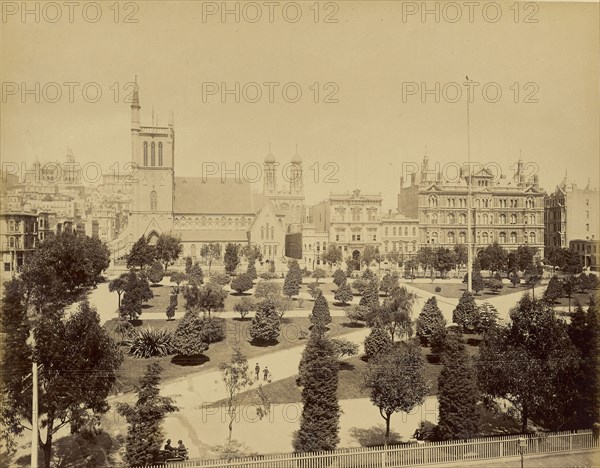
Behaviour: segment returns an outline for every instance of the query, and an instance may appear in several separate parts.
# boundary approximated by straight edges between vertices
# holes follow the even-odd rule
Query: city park
[[[288,258],[282,272],[274,273],[255,247],[228,244],[222,253],[218,244],[206,244],[199,261],[182,258],[178,239],[162,234],[154,246],[142,237],[133,247],[121,272],[110,265],[108,248],[98,240],[66,231],[42,243],[18,277],[4,283],[2,300],[3,366],[2,398],[3,462],[11,466],[140,466],[181,459],[234,459],[278,453],[313,453],[344,448],[412,445],[426,441],[453,441],[492,436],[596,428],[598,422],[599,332],[596,302],[598,279],[593,273],[585,273],[566,249],[549,249],[544,258],[552,273],[544,272],[534,250],[524,245],[509,253],[496,243],[484,248],[473,260],[465,248],[424,247],[409,261],[389,254],[391,268],[381,269],[382,256],[377,249],[364,249],[360,265],[342,257],[341,249],[331,246],[313,271],[301,269],[296,261]],[[181,440],[186,450],[166,450],[166,440]]]

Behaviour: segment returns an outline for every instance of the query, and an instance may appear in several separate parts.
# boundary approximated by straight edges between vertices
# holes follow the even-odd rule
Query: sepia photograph
[[[596,1],[307,0],[287,1],[117,0],[1,1],[0,45],[0,468],[203,468],[600,467],[600,3]]]

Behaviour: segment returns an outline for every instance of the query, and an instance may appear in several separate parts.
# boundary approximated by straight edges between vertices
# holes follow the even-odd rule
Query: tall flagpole
[[[471,197],[472,193],[471,182],[471,173],[472,167],[471,167],[470,144],[470,115],[469,110],[470,92],[470,88],[467,84],[467,148],[468,170],[468,176],[467,187],[468,191],[467,198],[467,256],[468,254],[467,263],[467,288],[468,292],[472,293],[472,266],[473,262],[472,253],[472,242]],[[467,82],[469,81],[468,75],[466,78]]]

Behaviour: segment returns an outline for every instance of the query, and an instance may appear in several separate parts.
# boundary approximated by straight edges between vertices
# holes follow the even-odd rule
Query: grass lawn
[[[407,282],[409,285],[427,292],[434,294],[434,293],[447,298],[456,299],[460,298],[467,288],[465,283],[413,283]],[[486,290],[480,291],[478,295],[475,295],[475,299],[480,300],[484,300],[487,298],[516,293],[521,294],[530,290],[529,286],[521,285],[514,287],[510,284],[505,284],[498,294]],[[436,292],[435,290],[436,287],[440,287],[442,291]]]
[[[121,347],[124,354],[124,360],[119,371],[116,391],[130,391],[143,374],[147,365],[153,362],[158,362],[163,368],[162,380],[164,381],[184,376],[196,372],[216,369],[221,362],[227,361],[230,357],[233,344],[238,342],[242,351],[249,360],[261,355],[298,346],[303,346],[306,342],[306,338],[301,338],[302,333],[308,335],[308,328],[310,324],[308,317],[284,318],[279,342],[270,346],[260,346],[254,345],[250,342],[249,327],[252,321],[247,319],[243,321],[236,318],[220,319],[225,321],[226,333],[226,339],[221,342],[211,344],[209,348],[198,361],[190,362],[183,362],[172,356],[143,359],[134,357],[128,354],[128,349],[125,345]],[[356,331],[345,317],[332,317],[332,335],[337,336]],[[136,328],[150,327],[155,328],[162,328],[173,331],[177,328],[179,320],[170,321],[164,320],[140,321]],[[113,319],[104,325],[111,335],[120,340],[119,336],[114,336],[114,329],[117,319]]]
[[[572,295],[571,302],[571,311],[575,310],[578,301],[586,310],[590,300],[590,295],[595,295],[597,299],[599,294],[598,290],[594,290],[584,293],[577,293]],[[566,298],[561,298],[555,301],[554,305],[560,307],[568,307],[569,303],[568,298],[564,297]]]
[[[343,361],[340,366],[338,390],[338,399],[346,399],[369,398],[369,390],[363,387],[363,375],[368,363],[359,356],[355,356]],[[296,385],[297,375],[274,382],[263,387],[271,403],[280,404],[301,402],[301,388]],[[430,349],[426,347],[422,347],[423,354],[428,357],[425,372],[425,379],[429,381],[431,385],[429,395],[437,395],[438,391],[437,381],[442,369],[441,363],[431,362]],[[478,346],[467,343],[466,348],[468,353],[472,356],[478,355]],[[251,391],[246,401],[247,404],[259,404],[260,402],[257,396]],[[218,402],[214,405],[222,404]]]

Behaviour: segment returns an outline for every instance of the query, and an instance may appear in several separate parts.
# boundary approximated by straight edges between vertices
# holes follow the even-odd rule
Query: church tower
[[[132,226],[134,241],[143,235],[147,236],[150,242],[154,243],[160,233],[170,233],[173,228],[174,182],[174,159],[175,137],[174,126],[171,120],[167,126],[160,126],[152,115],[152,126],[142,126],[140,116],[141,108],[136,79],[136,85],[131,104],[132,168],[133,192],[130,222]]]
[[[276,181],[276,161],[274,156],[271,151],[271,144],[269,144],[269,150],[268,154],[264,157],[264,171],[263,192],[265,196],[275,196],[277,192]]]

